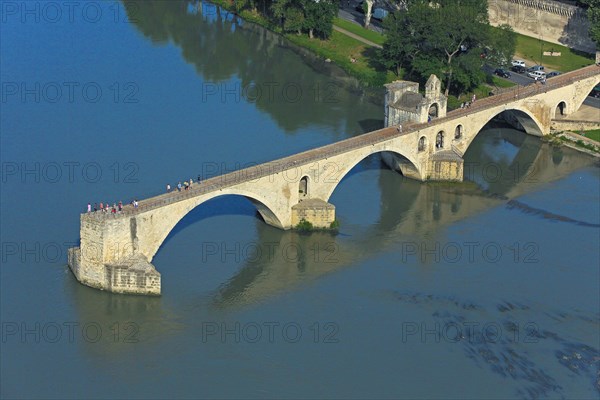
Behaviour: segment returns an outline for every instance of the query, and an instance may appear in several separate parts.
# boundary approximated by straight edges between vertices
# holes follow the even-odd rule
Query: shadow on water
[[[284,257],[281,252],[276,252],[273,257],[260,257],[243,265],[238,274],[222,285],[214,299],[214,305],[218,307],[236,307],[250,304],[305,282],[358,263],[409,238],[416,238],[420,241],[435,241],[444,227],[490,209],[504,204],[510,207],[516,206],[513,198],[537,189],[551,181],[564,177],[576,170],[591,164],[591,160],[567,149],[562,156],[561,163],[552,162],[555,158],[555,150],[537,139],[516,131],[506,131],[506,140],[502,133],[493,129],[482,133],[474,142],[473,151],[465,156],[466,161],[474,165],[473,171],[482,177],[484,186],[478,188],[468,184],[420,183],[384,168],[379,175],[378,185],[382,200],[378,222],[345,236],[320,233],[306,235],[269,229],[263,224],[257,225],[258,242],[275,242],[280,249],[291,246],[300,249],[298,257]],[[375,169],[383,168],[379,155],[373,155],[362,161],[340,182],[342,186],[350,177]],[[493,163],[500,172],[499,178],[490,179],[482,172],[486,166]],[[502,141],[509,151],[490,152],[490,148],[495,150],[498,139]],[[310,249],[330,249],[317,257]],[[544,217],[550,216],[566,221],[570,219],[547,213]],[[340,233],[348,233],[342,224]],[[335,204],[335,191],[331,201]],[[497,156],[508,152],[506,157]],[[338,219],[345,216],[337,214]]]
[[[513,209],[518,209],[524,213],[536,216],[539,216],[545,219],[551,220],[553,221],[571,223],[576,225],[588,227],[599,228],[600,224],[589,223],[589,222],[578,220],[573,219],[569,217],[552,213],[548,211],[537,208],[534,208],[516,200],[510,200],[507,204],[508,208]]]

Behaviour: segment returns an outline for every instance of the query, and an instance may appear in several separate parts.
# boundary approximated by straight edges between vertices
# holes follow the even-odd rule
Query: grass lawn
[[[492,78],[493,85],[499,88],[503,88],[512,87],[516,85],[517,84],[513,82],[503,78],[493,75]]]
[[[380,86],[389,81],[395,79],[393,73],[385,70],[379,69],[372,62],[376,49],[348,36],[334,30],[329,40],[311,39],[304,35],[289,34],[285,35],[289,40],[298,45],[309,49],[324,58],[329,58],[333,62],[360,80],[371,86]],[[357,62],[351,63],[351,57],[355,58]]]
[[[597,130],[592,130],[583,132],[583,136],[584,136],[595,141],[600,142],[600,129],[595,129]]]
[[[536,63],[540,63],[540,57],[543,51],[550,51],[561,52],[561,56],[542,56],[542,65],[555,70],[563,72],[567,72],[587,66],[594,63],[594,56],[589,54],[570,49],[564,46],[544,41],[540,43],[540,39],[522,35],[517,33],[517,38],[515,58],[522,58]]]
[[[334,25],[335,25],[357,35],[377,44],[383,45],[386,37],[380,33],[369,30],[361,26],[349,21],[335,17],[334,20]]]
[[[453,110],[459,108],[461,103],[471,101],[473,93],[476,94],[476,98],[479,99],[489,97],[490,93],[493,89],[492,87],[487,84],[480,84],[473,92],[462,94],[458,97],[451,95],[448,96],[447,107],[448,111]]]

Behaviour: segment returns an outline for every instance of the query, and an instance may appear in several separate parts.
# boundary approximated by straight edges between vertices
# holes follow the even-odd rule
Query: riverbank
[[[334,29],[328,41],[301,35],[284,33],[280,27],[258,13],[250,10],[236,10],[232,0],[211,0],[212,3],[238,15],[246,21],[259,25],[281,35],[294,44],[309,50],[321,58],[337,65],[348,74],[356,79],[365,87],[379,87],[398,78],[392,73],[374,62],[377,49],[363,41],[354,38]],[[379,37],[371,37],[365,38],[377,44],[382,42],[383,35]],[[351,32],[360,36],[364,36],[353,31],[365,28],[358,26]],[[347,29],[342,25],[341,29]]]
[[[379,88],[385,84],[403,77],[397,76],[378,62],[377,52],[379,47],[385,42],[386,35],[366,29],[355,23],[337,17],[333,18],[334,28],[329,39],[325,40],[310,38],[303,34],[296,34],[284,33],[279,25],[274,23],[256,11],[248,10],[237,10],[232,0],[211,0],[212,3],[238,15],[246,21],[259,25],[284,37],[294,44],[310,51],[322,59],[335,64],[350,76],[357,79],[362,87]],[[518,34],[515,57],[520,57],[529,61],[538,59],[550,68],[564,72],[570,71],[593,63],[592,55],[581,53],[565,47]],[[455,96],[450,95],[448,101],[448,110],[456,109],[475,94],[480,99],[490,96],[495,89],[513,86],[512,82],[490,75],[487,81],[471,92]],[[541,48],[551,49],[562,54],[558,57],[544,56],[539,55],[536,59],[536,51]]]
[[[571,131],[562,131],[560,132],[556,132],[550,135],[550,137],[546,139],[551,145],[563,145],[583,153],[591,155],[600,159],[600,143],[597,141]]]

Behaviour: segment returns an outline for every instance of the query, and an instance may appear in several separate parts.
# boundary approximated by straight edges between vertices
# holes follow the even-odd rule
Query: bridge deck
[[[395,137],[411,134],[419,130],[438,123],[450,121],[472,113],[484,110],[566,86],[582,79],[600,74],[600,66],[592,65],[548,79],[546,84],[536,83],[504,89],[497,94],[474,102],[470,108],[458,109],[448,112],[445,117],[436,119],[429,123],[417,123],[403,124],[401,133],[394,127],[384,128],[317,148],[309,150],[279,159],[214,177],[205,180],[200,183],[194,183],[190,189],[179,192],[176,190],[139,201],[136,209],[130,204],[124,205],[122,212],[115,214],[99,212],[83,213],[89,217],[94,218],[119,218],[143,212],[169,204],[226,188],[242,182],[254,180],[293,168],[297,165],[303,165],[360,148],[386,141]]]

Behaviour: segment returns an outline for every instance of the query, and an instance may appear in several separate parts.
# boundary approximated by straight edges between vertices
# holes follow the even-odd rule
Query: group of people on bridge
[[[101,202],[99,203],[94,203],[93,209],[91,203],[87,203],[87,213],[98,212],[114,214],[121,213],[123,210],[123,204],[121,200],[117,203],[113,203],[111,208],[109,201],[105,203]],[[131,203],[134,208],[138,208],[138,203],[135,198]]]
[[[111,207],[109,202],[104,203],[102,202],[98,203],[94,203],[93,208],[90,202],[87,205],[87,213],[95,213],[99,211],[103,213],[113,214],[117,214],[123,212],[123,204],[121,200],[117,203],[113,203]],[[183,181],[183,185],[181,181],[179,181],[176,187],[175,187],[179,193],[183,190],[187,191],[191,188],[194,183],[193,179],[191,178],[187,181]],[[137,199],[133,199],[130,204],[135,209],[139,208]],[[168,194],[173,191],[170,184],[166,184],[166,190]],[[197,181],[198,185],[201,181],[201,176],[198,174]]]
[[[476,94],[473,94],[472,98],[470,102],[468,101],[461,103],[460,108],[462,109],[466,108],[470,108],[473,103],[475,102],[476,98]]]
[[[179,181],[176,187],[177,191],[180,192],[183,190],[190,190],[194,182],[192,178],[190,178],[189,181],[184,181],[182,186],[182,181]],[[166,188],[166,192],[169,193],[172,191],[171,185],[167,183]],[[199,184],[201,180],[201,176],[199,175],[198,174],[197,180],[198,184]]]

